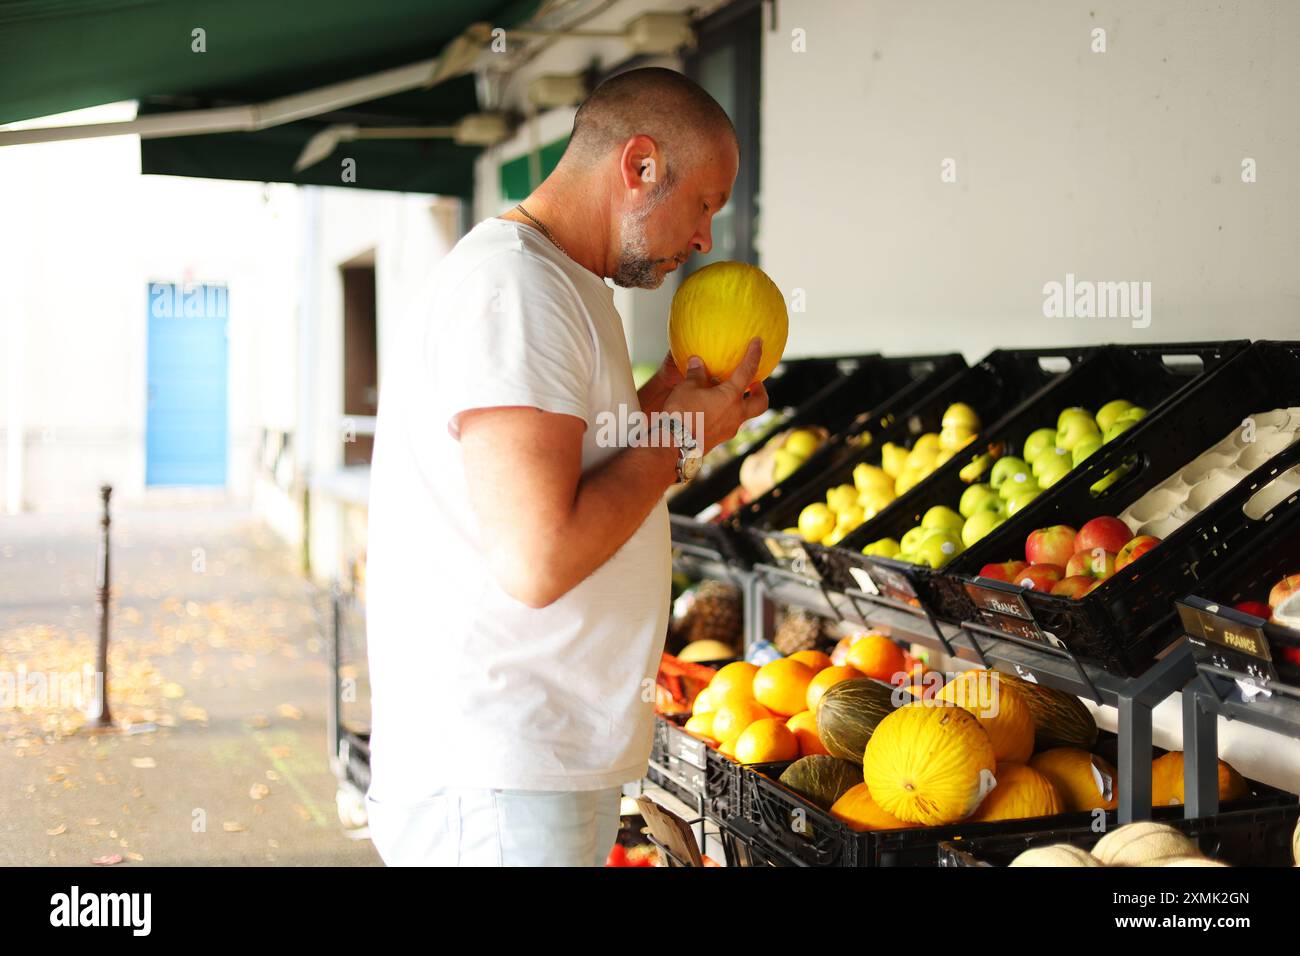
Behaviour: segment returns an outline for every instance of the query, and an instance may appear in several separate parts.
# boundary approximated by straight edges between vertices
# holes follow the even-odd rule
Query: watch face
[[[685,457],[682,461],[682,473],[684,478],[688,480],[693,479],[699,472],[702,462],[701,457],[692,454]]]

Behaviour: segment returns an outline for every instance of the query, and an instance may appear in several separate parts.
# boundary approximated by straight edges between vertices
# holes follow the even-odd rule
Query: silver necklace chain
[[[526,210],[521,204],[517,204],[516,209],[534,223],[544,234],[566,257],[573,258],[567,251],[563,245],[558,242],[547,226]]]

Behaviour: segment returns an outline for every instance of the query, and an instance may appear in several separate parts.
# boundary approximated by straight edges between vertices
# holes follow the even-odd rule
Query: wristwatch
[[[662,421],[670,435],[672,444],[679,451],[676,466],[678,484],[688,482],[698,474],[703,460],[699,452],[699,442],[687,435],[680,419],[666,414]]]

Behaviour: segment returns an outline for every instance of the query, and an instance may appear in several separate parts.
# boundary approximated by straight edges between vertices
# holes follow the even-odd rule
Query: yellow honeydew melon
[[[719,380],[729,378],[744,357],[751,340],[756,337],[763,339],[763,352],[754,381],[764,381],[782,358],[788,334],[788,314],[781,291],[761,269],[743,262],[723,261],[708,265],[694,273],[681,284],[671,302],[668,333],[671,352],[678,369],[684,373],[690,356],[697,355],[703,360],[708,374]]]
[[[1106,866],[1159,866],[1169,859],[1200,855],[1198,845],[1180,831],[1166,824],[1149,821],[1139,821],[1122,826],[1108,833],[1099,840],[1091,852]]]

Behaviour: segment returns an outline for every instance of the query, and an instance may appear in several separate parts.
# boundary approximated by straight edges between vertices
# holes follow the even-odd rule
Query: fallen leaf
[[[295,804],[293,810],[305,821],[312,821],[312,814],[306,807],[300,804]]]
[[[67,829],[66,824],[61,824],[56,827],[46,830],[46,836],[56,836],[64,834]]]
[[[122,862],[123,858],[120,854],[114,854],[93,858],[90,862],[95,865],[106,866],[115,865]]]
[[[185,693],[184,688],[179,683],[173,682],[168,682],[163,686],[162,693],[165,698],[176,700],[184,697]]]
[[[247,828],[241,823],[233,821],[223,822],[223,830],[228,833],[245,832]]]
[[[268,727],[270,723],[269,719],[264,715],[260,714],[256,714],[245,718],[245,723],[249,726],[255,729],[260,729]]]
[[[292,749],[286,745],[278,745],[269,748],[268,754],[276,759],[285,759],[292,753]]]
[[[99,826],[101,822],[99,818],[95,817],[87,818],[82,822],[88,826]]]
[[[277,712],[283,717],[287,719],[299,720],[303,717],[303,712],[292,704],[284,703],[277,708]]]
[[[273,781],[278,781],[280,777],[277,771],[268,769],[265,774],[267,779]]]
[[[151,757],[134,757],[131,762],[133,767],[140,769],[151,769],[157,766],[156,760]]]
[[[256,783],[251,786],[249,793],[250,798],[254,800],[261,800],[270,794],[270,788],[264,784],[260,783]]]
[[[140,853],[136,852],[129,852],[125,854],[126,858],[136,862],[141,862],[145,859]]]

